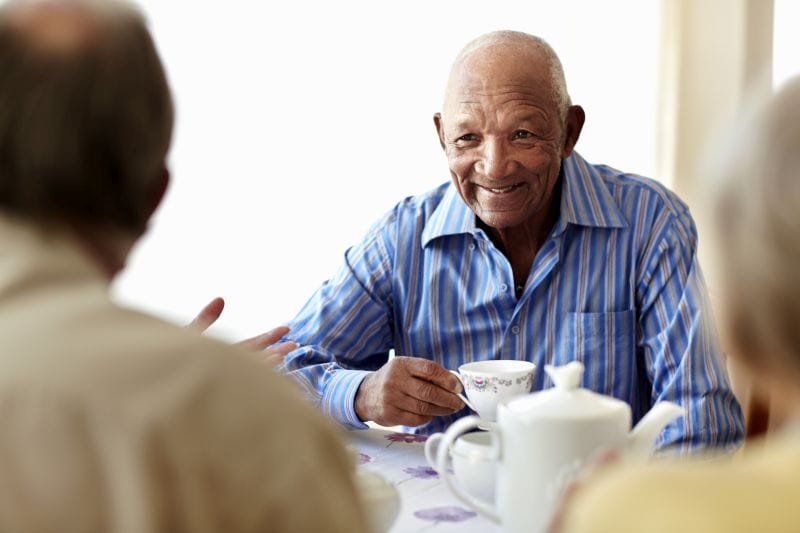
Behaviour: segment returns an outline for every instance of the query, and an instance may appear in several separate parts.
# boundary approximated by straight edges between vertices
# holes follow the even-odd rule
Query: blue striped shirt
[[[476,223],[476,217],[449,182],[428,193],[403,200],[374,225],[361,242],[347,250],[343,267],[312,296],[289,326],[293,329],[288,338],[302,345],[287,357],[283,369],[301,383],[322,410],[348,428],[366,428],[354,411],[354,396],[365,374],[384,365],[392,349],[399,355],[426,357],[451,370],[466,362],[488,359],[527,359],[536,364],[533,391],[552,386],[543,370],[546,363],[560,365],[578,359],[585,365],[583,386],[630,403],[635,423],[658,400],[671,400],[686,407],[686,415],[663,430],[657,446],[679,445],[686,449],[737,445],[743,437],[743,419],[740,406],[731,392],[724,362],[718,358],[718,346],[696,253],[697,234],[687,207],[671,192],[653,180],[590,164],[574,152],[562,165],[560,216],[534,260],[522,295],[516,298],[511,264]],[[468,409],[451,416],[434,418],[430,423],[407,431],[421,433],[440,431]]]

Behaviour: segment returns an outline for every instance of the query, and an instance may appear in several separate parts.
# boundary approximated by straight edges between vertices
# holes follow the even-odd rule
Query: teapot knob
[[[579,361],[573,361],[565,365],[559,366],[545,365],[545,371],[552,380],[556,388],[567,390],[573,390],[579,388],[584,370],[584,365]]]

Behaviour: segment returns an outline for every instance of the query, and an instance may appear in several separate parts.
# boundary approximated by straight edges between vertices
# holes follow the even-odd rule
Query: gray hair
[[[725,322],[737,354],[747,363],[757,368],[768,368],[782,372],[791,369],[800,377],[800,218],[800,76],[785,84],[773,97],[750,112],[748,118],[736,129],[734,139],[728,145],[726,161],[719,170],[713,197],[717,199],[713,213],[717,239],[720,276],[722,281]]]
[[[0,7],[0,106],[0,210],[48,227],[69,220],[99,229],[113,230],[137,236],[144,231],[154,203],[153,186],[162,174],[172,132],[173,108],[166,75],[142,15],[132,5],[116,0],[17,0]]]
[[[529,47],[540,53],[547,65],[553,93],[553,99],[559,110],[562,122],[566,120],[568,110],[572,104],[568,91],[562,63],[554,50],[543,38],[523,32],[507,30],[501,30],[484,34],[467,43],[457,56],[453,65],[457,65],[476,50],[493,45],[517,45]]]

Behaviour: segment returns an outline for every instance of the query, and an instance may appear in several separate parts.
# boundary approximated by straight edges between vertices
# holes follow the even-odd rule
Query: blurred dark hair
[[[49,19],[51,27],[37,32],[19,23],[19,10],[32,8],[23,2],[12,2],[0,9],[0,210],[46,225],[56,225],[63,221],[73,221],[99,228],[118,230],[137,235],[142,233],[157,199],[153,197],[154,183],[161,177],[172,134],[173,106],[165,73],[143,17],[137,10],[123,3],[72,0],[43,9],[66,10],[87,17],[86,35],[74,42],[58,43],[58,17]]]

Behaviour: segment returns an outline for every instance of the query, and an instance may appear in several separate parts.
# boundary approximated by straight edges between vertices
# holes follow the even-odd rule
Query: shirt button
[[[468,248],[470,251],[474,251],[475,249],[475,245],[476,244],[473,243],[469,244]]]
[[[508,290],[508,286],[505,284],[501,284],[499,287],[500,291],[502,292],[506,292]]]
[[[512,333],[516,335],[517,334],[519,333],[520,329],[518,325],[513,325],[511,329]]]

